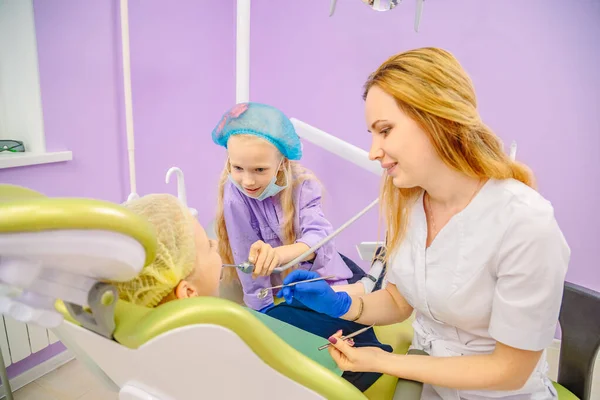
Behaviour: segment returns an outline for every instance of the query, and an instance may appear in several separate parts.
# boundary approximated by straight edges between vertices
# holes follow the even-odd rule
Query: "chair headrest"
[[[146,252],[146,264],[150,263],[156,257],[156,237],[153,227],[149,222],[122,206],[105,201],[89,199],[67,198],[49,198],[39,193],[29,189],[11,185],[0,185],[0,233],[35,232],[61,230],[102,230],[120,233],[131,237],[139,242],[144,248]]]

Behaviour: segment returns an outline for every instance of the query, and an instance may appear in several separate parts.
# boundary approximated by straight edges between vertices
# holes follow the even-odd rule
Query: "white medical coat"
[[[426,351],[432,356],[444,357],[492,353],[497,341],[516,348],[534,351],[544,350],[553,341],[562,298],[564,280],[570,257],[570,250],[555,219],[552,205],[535,191],[520,182],[511,180],[489,180],[465,209],[453,216],[438,234],[430,246],[426,249],[427,225],[422,193],[412,208],[405,238],[390,260],[389,282],[393,283],[416,312],[412,347]],[[464,391],[425,385],[422,399],[472,400],[489,399],[532,400],[556,398],[556,393],[546,375],[547,366],[545,352],[523,389],[515,391]]]

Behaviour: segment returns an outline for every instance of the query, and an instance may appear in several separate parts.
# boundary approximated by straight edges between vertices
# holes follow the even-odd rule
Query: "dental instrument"
[[[296,285],[300,283],[305,283],[323,280],[328,280],[335,279],[335,276],[331,275],[329,276],[316,278],[299,281],[288,284],[279,285],[271,287],[261,289],[256,296],[260,299],[264,299],[268,294],[269,290],[281,288],[286,287],[290,287]]]
[[[352,333],[348,335],[344,336],[343,336],[339,339],[345,341],[354,337],[374,327],[374,324],[371,325],[366,327]],[[333,344],[329,343],[319,347],[318,350],[321,351],[327,348]]]
[[[372,208],[379,202],[379,197],[370,204],[328,236],[312,247],[297,257],[281,267],[276,267],[273,272],[282,272],[288,269],[297,264],[313,253],[340,233],[348,227],[368,211]]]
[[[276,267],[273,271],[275,273],[280,273],[288,269],[302,261],[321,247],[327,243],[348,227],[378,203],[379,199],[377,198],[370,204],[328,236],[306,251],[286,264],[280,267]],[[252,273],[254,270],[254,264],[248,261],[238,264],[223,264],[222,267],[230,267],[237,268],[244,273]]]
[[[248,274],[253,272],[254,268],[254,264],[250,263],[249,261],[245,261],[245,262],[238,264],[223,264],[222,266],[223,268],[227,267],[231,267],[239,269],[241,272],[246,273]]]

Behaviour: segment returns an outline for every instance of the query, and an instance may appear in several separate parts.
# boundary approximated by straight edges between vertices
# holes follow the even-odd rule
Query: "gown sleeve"
[[[514,215],[499,250],[496,274],[497,280],[493,297],[489,329],[489,333],[495,340],[512,347],[525,350],[538,351],[550,345],[554,337],[561,304],[565,277],[570,257],[570,250],[552,212],[527,209]]]

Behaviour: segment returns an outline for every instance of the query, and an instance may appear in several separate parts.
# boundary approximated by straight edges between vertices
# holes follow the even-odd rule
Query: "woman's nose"
[[[373,161],[376,160],[383,158],[384,152],[383,154],[383,150],[380,147],[375,145],[375,142],[371,147],[369,153],[369,159]]]

